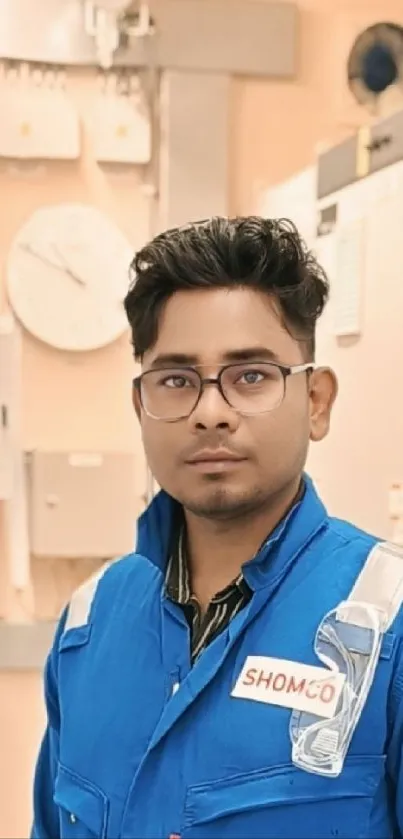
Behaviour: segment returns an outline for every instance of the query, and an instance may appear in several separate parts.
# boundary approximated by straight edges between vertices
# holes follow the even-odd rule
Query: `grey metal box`
[[[354,182],[358,179],[357,170],[357,134],[342,143],[330,149],[318,157],[317,197],[320,199],[335,192]]]
[[[27,456],[27,475],[30,543],[32,552],[36,557],[93,558],[105,559],[117,557],[133,550],[135,539],[135,525],[140,503],[137,496],[135,477],[136,459],[134,454],[123,452],[49,452],[37,450]]]
[[[0,671],[31,670],[42,670],[45,664],[46,658],[52,645],[57,626],[57,621],[40,621],[30,624],[16,624],[0,621]]]
[[[372,127],[371,131],[370,150],[370,163],[369,174],[378,171],[403,159],[403,110],[402,110],[381,121]]]

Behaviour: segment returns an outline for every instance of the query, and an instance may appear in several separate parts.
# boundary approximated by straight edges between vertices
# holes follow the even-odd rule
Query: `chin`
[[[190,512],[200,517],[220,519],[228,519],[235,518],[246,515],[256,510],[256,507],[262,503],[261,493],[255,489],[253,490],[237,490],[226,487],[211,486],[202,492],[191,496],[185,494],[180,500],[183,506]]]

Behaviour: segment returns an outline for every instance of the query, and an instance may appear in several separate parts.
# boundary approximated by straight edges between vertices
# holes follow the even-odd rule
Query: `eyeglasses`
[[[228,405],[238,413],[246,416],[269,412],[279,407],[284,398],[286,389],[286,380],[289,376],[312,371],[315,366],[311,363],[289,366],[266,362],[249,362],[226,365],[221,369],[216,377],[203,378],[195,367],[178,367],[149,370],[132,381],[139,394],[141,404],[146,414],[153,419],[173,422],[188,418],[196,408],[206,386],[215,386]]]

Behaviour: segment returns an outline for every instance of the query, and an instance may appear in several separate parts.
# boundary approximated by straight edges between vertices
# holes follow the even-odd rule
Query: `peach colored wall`
[[[359,117],[345,93],[343,76],[344,64],[349,45],[358,29],[379,18],[398,19],[399,2],[374,2],[315,0],[301,0],[301,37],[299,78],[291,83],[239,79],[233,83],[231,166],[231,208],[235,213],[252,211],[260,186],[280,181],[314,159],[316,143],[338,141]],[[139,496],[143,488],[144,474],[138,432],[132,416],[129,395],[132,361],[127,340],[123,339],[109,349],[74,360],[52,352],[25,336],[23,356],[24,394],[24,444],[27,448],[37,445],[82,448],[136,448],[139,453]],[[27,214],[43,202],[79,199],[94,202],[111,214],[134,241],[143,241],[148,231],[147,200],[141,190],[141,179],[137,171],[123,177],[102,174],[92,161],[88,147],[80,164],[56,164],[17,176],[5,166],[0,167],[0,254],[6,255],[10,239]],[[29,829],[32,766],[43,723],[40,673],[0,674],[0,837],[26,837]],[[48,562],[34,565],[34,596],[18,602],[7,588],[4,563],[0,563],[1,602],[0,609],[10,617],[24,619],[34,603],[38,616],[47,617],[56,613],[80,577],[88,574],[91,566]],[[85,110],[86,92],[91,84],[91,74],[73,75],[70,85],[80,107]],[[0,283],[0,310],[2,299],[2,288]]]
[[[136,450],[138,454],[138,469],[135,475],[140,512],[145,483],[145,471],[138,428],[133,418],[131,402],[131,380],[134,368],[128,334],[107,349],[77,356],[55,352],[25,334],[23,338],[23,441],[25,449],[38,448],[88,450]],[[94,162],[88,140],[84,138],[84,151],[79,162],[15,167],[0,163],[0,252],[2,256],[2,280],[0,286],[0,312],[5,302],[4,269],[10,241],[27,216],[42,204],[72,200],[92,203],[113,217],[135,246],[145,241],[149,234],[150,201],[142,190],[142,174],[134,169],[121,171],[101,170]],[[32,765],[43,723],[41,673],[0,673],[0,837],[26,837],[29,824]],[[0,616],[13,620],[27,621],[33,616],[44,619],[57,617],[78,581],[88,576],[98,563],[89,561],[33,560],[32,591],[18,597],[9,588],[5,562],[0,562]],[[96,82],[95,73],[73,73],[69,77],[68,86],[83,116],[88,96]],[[2,531],[0,503],[0,536]]]

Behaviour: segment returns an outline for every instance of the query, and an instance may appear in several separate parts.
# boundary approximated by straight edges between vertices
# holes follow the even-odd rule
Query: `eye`
[[[184,375],[170,375],[170,376],[163,378],[160,383],[161,384],[166,387],[174,389],[182,389],[186,387],[192,386],[192,382]]]
[[[239,374],[237,379],[237,383],[249,385],[254,385],[259,384],[268,376],[260,370],[256,369],[248,369]]]

